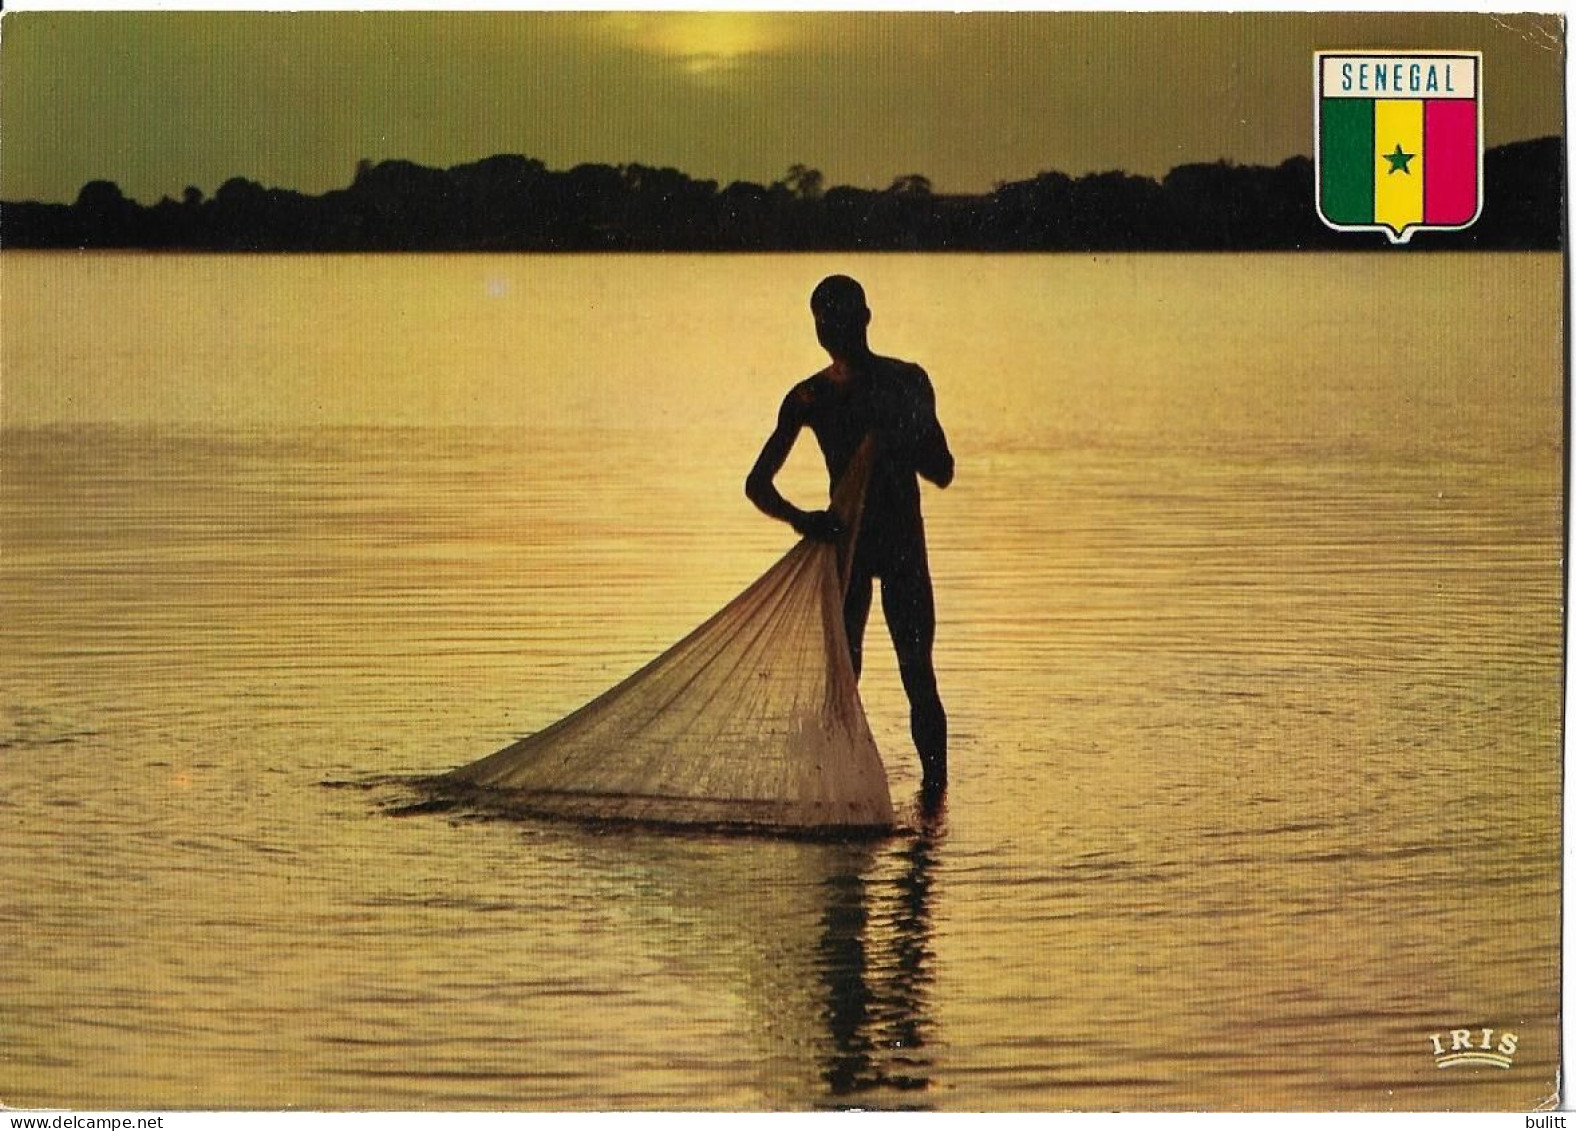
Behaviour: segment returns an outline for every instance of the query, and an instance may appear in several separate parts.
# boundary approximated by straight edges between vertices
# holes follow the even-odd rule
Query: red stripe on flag
[[[1424,224],[1466,224],[1473,218],[1478,206],[1477,105],[1472,99],[1439,99],[1425,102],[1424,120]]]

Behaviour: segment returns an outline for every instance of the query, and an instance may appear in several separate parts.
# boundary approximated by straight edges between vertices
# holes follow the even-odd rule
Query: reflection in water
[[[617,918],[608,924],[626,961],[636,953],[648,968],[637,990],[652,1005],[684,1011],[692,1025],[708,1024],[733,1034],[735,1062],[714,1061],[716,1092],[707,1098],[716,1107],[780,1108],[928,1108],[937,1039],[931,1011],[933,878],[945,831],[939,814],[921,821],[913,832],[881,842],[835,843],[586,830],[567,826],[539,826],[531,833],[570,851],[563,882]],[[639,1106],[663,1107],[660,1082],[652,1082]]]
[[[819,969],[827,994],[825,1017],[831,1046],[821,1072],[831,1098],[844,1101],[885,1090],[920,1093],[930,1086],[932,1061],[925,1048],[933,1025],[927,1012],[932,960],[930,908],[933,869],[943,830],[940,815],[930,819],[895,854],[899,874],[887,881],[853,872],[830,877],[825,886],[827,899],[819,948]]]

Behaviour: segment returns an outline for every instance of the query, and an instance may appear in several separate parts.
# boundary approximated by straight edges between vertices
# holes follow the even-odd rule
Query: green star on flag
[[[1382,154],[1383,158],[1391,164],[1387,172],[1387,176],[1399,171],[1410,175],[1409,162],[1417,155],[1403,152],[1401,144],[1397,142],[1394,153]]]

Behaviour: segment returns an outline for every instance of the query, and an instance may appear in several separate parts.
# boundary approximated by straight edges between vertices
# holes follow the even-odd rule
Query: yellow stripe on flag
[[[1424,105],[1421,100],[1380,100],[1375,101],[1375,222],[1387,225],[1398,233],[1408,224],[1421,223],[1424,217],[1423,144]]]

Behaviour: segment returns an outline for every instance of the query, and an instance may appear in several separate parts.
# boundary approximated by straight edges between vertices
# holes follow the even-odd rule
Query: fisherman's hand
[[[794,524],[794,528],[800,535],[818,542],[829,543],[836,542],[843,534],[843,526],[836,514],[828,510],[805,512]]]

